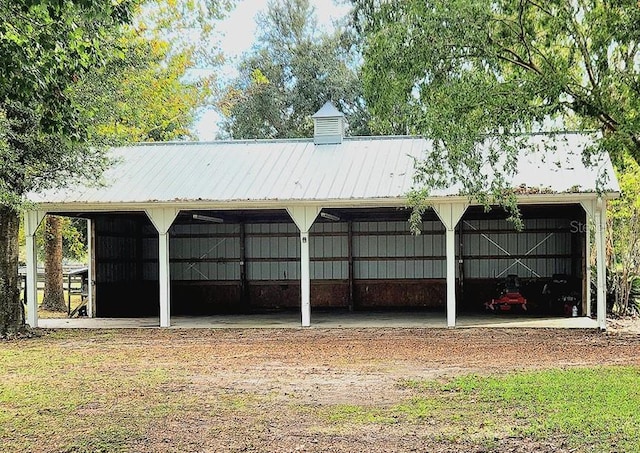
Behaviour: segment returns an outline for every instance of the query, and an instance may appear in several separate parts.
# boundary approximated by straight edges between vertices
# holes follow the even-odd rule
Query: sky
[[[252,47],[256,36],[256,14],[266,11],[268,0],[237,0],[236,6],[221,23],[217,24],[217,29],[220,34],[220,44],[226,60],[225,64],[221,69],[218,79],[229,80],[236,76],[235,67],[240,57]],[[330,29],[334,19],[343,17],[348,13],[350,5],[347,1],[337,2],[333,0],[311,0],[311,4],[315,7],[319,27]],[[201,115],[194,128],[196,133],[201,141],[214,140],[218,131],[217,123],[221,120],[219,114],[212,109],[207,109]]]

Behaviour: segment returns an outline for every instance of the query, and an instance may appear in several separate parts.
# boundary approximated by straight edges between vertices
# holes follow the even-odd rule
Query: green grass
[[[61,312],[54,312],[45,310],[40,307],[44,297],[44,290],[39,290],[37,294],[38,312],[38,318],[67,318],[67,309]],[[82,296],[79,294],[71,294],[71,310],[73,310],[79,306],[82,302]],[[65,306],[67,306],[68,296],[67,290],[63,291],[64,296]]]
[[[495,439],[514,436],[541,441],[552,438],[560,439],[575,448],[592,451],[640,451],[640,369],[636,367],[601,367],[512,373],[498,376],[485,376],[469,375],[453,379],[444,383],[433,381],[405,381],[400,384],[413,392],[414,396],[406,401],[384,408],[353,406],[337,406],[327,409],[324,414],[330,421],[357,423],[387,423],[390,419],[397,422],[428,425],[431,431],[446,441],[472,440],[479,443],[491,442]]]
[[[485,377],[467,376],[455,379],[443,388],[459,393],[458,399],[465,402],[473,398],[482,404],[490,405],[522,421],[516,430],[522,435],[541,439],[557,435],[568,438],[571,444],[579,446],[591,446],[604,450],[611,448],[621,451],[640,451],[640,369],[633,367],[605,367],[597,368],[554,370]]]
[[[200,365],[202,358],[194,357],[164,343],[157,348],[151,339],[157,332],[151,331],[140,334],[135,331],[82,331],[61,330],[49,331],[42,337],[24,341],[0,342],[0,453],[34,451],[79,453],[84,452],[133,452],[164,435],[166,425],[183,426],[185,439],[172,439],[172,451],[197,451],[198,446],[180,444],[189,440],[189,424],[194,420],[211,420],[221,414],[237,417],[251,416],[253,406],[270,397],[243,391],[220,393],[213,382],[211,392],[207,387],[200,390],[191,381],[189,366]],[[164,444],[153,451],[169,451]]]
[[[138,438],[140,434],[128,427],[109,427],[96,429],[81,439],[74,440],[67,446],[63,450],[64,453],[100,453],[125,452],[130,451],[129,443]]]
[[[359,406],[355,405],[342,404],[332,406],[322,414],[331,421],[339,423],[347,421],[354,423],[395,423],[397,420],[392,415],[381,409],[376,408]]]
[[[61,330],[46,333],[43,337],[30,340],[0,343],[0,452],[45,451],[68,452],[132,452],[169,432],[180,436],[173,451],[199,451],[198,441],[207,442],[193,433],[225,431],[230,426],[246,427],[246,433],[269,429],[280,420],[295,420],[297,416],[318,433],[349,434],[374,427],[383,432],[417,432],[434,444],[461,445],[470,449],[507,450],[521,438],[525,449],[537,442],[551,442],[566,450],[640,452],[640,366],[555,369],[481,376],[469,375],[443,380],[404,380],[397,383],[400,389],[397,400],[386,398],[386,404],[361,405],[340,399],[344,404],[310,403],[294,393],[288,398],[267,380],[266,386],[244,387],[226,381],[220,385],[208,375],[215,365],[216,352],[211,345],[196,349],[189,336],[156,331],[84,331]],[[182,338],[185,349],[175,347],[172,339]],[[166,445],[155,443],[156,451],[166,451]],[[247,437],[249,443],[259,440]]]
[[[69,334],[57,333],[46,339],[4,344],[0,344],[0,440],[2,451],[32,451],[47,445],[56,445],[55,451],[124,451],[127,444],[143,433],[146,425],[162,417],[171,410],[155,390],[169,382],[170,377],[166,370],[153,364],[138,363],[129,353],[111,351],[107,353],[88,355],[79,348],[60,347],[56,342],[64,339]],[[122,422],[126,420],[126,429],[121,429]]]

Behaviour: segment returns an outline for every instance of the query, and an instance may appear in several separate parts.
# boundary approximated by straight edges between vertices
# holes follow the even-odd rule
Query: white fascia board
[[[67,212],[91,212],[142,211],[153,208],[174,208],[182,210],[212,210],[265,209],[280,209],[284,210],[288,207],[302,206],[333,207],[401,207],[407,205],[407,200],[403,198],[386,198],[382,199],[361,199],[339,200],[267,200],[222,202],[218,201],[178,201],[142,203],[138,202],[98,203],[39,203],[38,208],[45,209],[50,212],[62,213]]]
[[[408,199],[404,197],[392,198],[350,199],[320,200],[251,200],[217,201],[177,201],[155,202],[69,203],[42,203],[37,205],[37,209],[55,213],[139,211],[156,208],[170,208],[182,210],[206,210],[273,209],[285,209],[292,206],[314,206],[326,208],[365,208],[408,207]],[[619,193],[614,192],[600,194],[594,193],[562,193],[518,195],[518,204],[557,204],[578,203],[599,198],[610,199],[619,197]],[[444,197],[430,197],[425,200],[426,205],[437,203],[468,203],[472,206],[481,205],[465,196],[446,196]]]

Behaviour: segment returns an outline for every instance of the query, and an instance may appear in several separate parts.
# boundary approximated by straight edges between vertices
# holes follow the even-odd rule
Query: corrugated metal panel
[[[120,216],[116,218],[99,217],[96,221],[96,258],[96,278],[99,283],[125,282],[136,280],[138,265],[139,243],[130,233],[137,230],[136,220]]]
[[[311,262],[310,277],[314,280],[348,280],[348,227],[346,223],[342,222],[333,222],[331,223],[315,223],[310,230],[310,256]]]
[[[409,231],[408,222],[400,221],[389,222],[379,221],[353,222],[354,238],[353,236],[354,274],[355,279],[413,279],[444,278],[446,269],[444,231],[439,221],[424,221],[422,227],[423,234],[414,237]]]
[[[151,280],[158,280],[159,276],[159,270],[157,262],[151,262],[147,263],[144,263],[143,270],[143,279],[148,281]]]
[[[246,244],[247,276],[248,280],[297,280],[300,276],[300,252],[299,233],[294,223],[262,223],[260,224],[249,224],[245,225],[246,237]]]
[[[295,261],[288,262],[248,262],[247,267],[247,276],[250,281],[265,280],[299,280],[300,268],[299,262]]]
[[[420,260],[368,261],[356,261],[354,264],[354,277],[357,279],[438,279],[445,278],[446,268],[446,262],[443,258],[442,260]]]
[[[465,278],[490,278],[503,277],[509,274],[517,274],[521,277],[550,277],[555,273],[571,273],[571,238],[569,219],[524,219],[524,231],[519,232],[513,231],[513,226],[504,220],[462,220],[463,236],[464,274]]]
[[[32,194],[29,198],[36,202],[86,202],[96,203],[182,201],[210,201],[214,202],[275,200],[286,201],[403,198],[413,185],[413,158],[422,158],[431,144],[426,140],[414,137],[373,137],[346,140],[340,145],[314,145],[311,140],[214,142],[208,143],[177,143],[140,145],[112,149],[112,156],[119,160],[104,176],[107,187],[75,187],[60,191],[49,191],[42,194]],[[619,191],[610,161],[604,156],[602,163],[592,168],[584,168],[580,154],[581,150],[592,142],[586,135],[561,134],[553,137],[531,135],[530,142],[541,149],[519,159],[518,173],[510,182],[515,186],[540,187],[557,192],[578,191],[593,192],[598,177],[602,171],[608,176],[607,191]],[[432,192],[434,196],[459,194],[458,186]],[[556,146],[557,152],[545,151],[541,146],[547,142]]]
[[[293,223],[274,223],[270,224],[246,224],[246,247],[248,280],[297,280],[300,276],[300,242],[298,230]],[[318,223],[313,226],[310,235],[310,256],[311,260],[310,277],[315,280],[332,279],[348,279],[348,267],[347,258],[348,250],[347,226],[343,223]]]
[[[175,280],[191,280],[202,281],[211,280],[215,281],[240,280],[240,229],[239,225],[213,224],[202,224],[175,225],[171,228],[170,243],[171,277]]]
[[[347,233],[348,229],[347,223],[343,222],[335,222],[327,223],[317,222],[312,225],[310,230],[310,234],[315,235],[313,234],[320,233],[333,233],[331,232],[340,233]]]

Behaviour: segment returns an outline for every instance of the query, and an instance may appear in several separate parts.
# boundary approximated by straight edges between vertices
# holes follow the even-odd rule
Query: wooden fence
[[[88,270],[86,267],[78,268],[76,267],[63,268],[63,288],[66,293],[67,301],[67,312],[70,317],[79,311],[86,303],[88,296]],[[18,271],[20,278],[20,289],[22,302],[26,304],[27,297],[26,274],[26,267],[21,267]],[[43,268],[39,268],[37,274],[37,285],[38,291],[43,291],[45,284],[45,273]],[[72,295],[81,295],[81,304],[72,311],[71,302]]]

